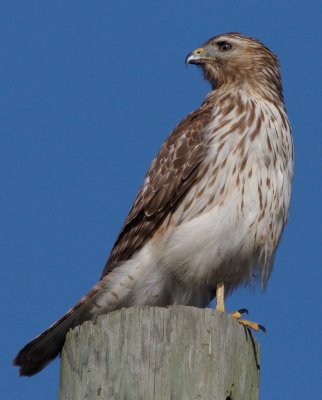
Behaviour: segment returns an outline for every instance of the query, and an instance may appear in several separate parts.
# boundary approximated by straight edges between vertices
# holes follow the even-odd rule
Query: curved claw
[[[262,325],[255,322],[242,319],[241,318],[242,314],[248,314],[248,310],[246,308],[242,308],[231,313],[230,315],[234,318],[242,325],[254,331],[258,331],[260,330],[265,333],[266,333],[266,328]]]
[[[245,327],[250,329],[251,330],[256,332],[260,330],[266,333],[266,330],[264,326],[252,321],[240,319],[238,319],[238,322]]]
[[[248,309],[244,308],[240,309],[237,311],[241,314],[247,314],[248,315],[249,314]]]
[[[242,308],[242,309],[237,310],[230,313],[231,316],[237,319],[240,319],[243,313],[244,314],[248,314],[248,310],[246,308]]]

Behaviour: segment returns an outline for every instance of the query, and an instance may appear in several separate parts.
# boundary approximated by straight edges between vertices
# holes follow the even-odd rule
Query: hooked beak
[[[193,53],[188,54],[185,60],[185,64],[186,66],[189,64],[202,64],[208,57],[208,56],[204,48],[197,48],[197,49],[192,52]]]

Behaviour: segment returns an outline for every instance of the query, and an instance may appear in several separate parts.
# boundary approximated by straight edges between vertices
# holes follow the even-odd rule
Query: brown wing
[[[191,113],[177,125],[163,144],[158,154],[152,163],[141,188],[134,202],[103,271],[101,278],[115,268],[119,262],[128,260],[136,251],[140,249],[148,238],[152,236],[169,212],[174,209],[193,183],[198,171],[198,167],[205,157],[208,147],[204,138],[204,128],[211,120],[212,106],[206,101],[199,109]]]

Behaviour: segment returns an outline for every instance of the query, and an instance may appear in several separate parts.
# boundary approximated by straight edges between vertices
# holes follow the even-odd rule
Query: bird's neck
[[[275,81],[277,82],[271,84],[267,82],[260,83],[253,80],[247,80],[239,83],[233,82],[216,82],[212,87],[212,91],[208,95],[206,99],[217,102],[219,98],[220,99],[224,98],[233,100],[237,98],[236,97],[241,95],[244,98],[246,98],[264,101],[272,102],[275,104],[284,103],[283,99],[282,86],[280,85],[280,81]]]
[[[219,94],[232,94],[237,91],[243,91],[248,96],[254,98],[261,98],[262,100],[274,102],[274,103],[283,102],[283,95],[280,74],[278,67],[265,68],[263,65],[255,66],[249,69],[241,69],[240,71],[225,69],[217,69],[210,65],[206,65],[204,68],[204,76],[210,83],[213,91]]]

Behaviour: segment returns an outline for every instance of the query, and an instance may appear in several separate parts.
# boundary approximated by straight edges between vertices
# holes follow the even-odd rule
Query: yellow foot
[[[241,318],[242,314],[248,314],[248,310],[246,309],[241,309],[231,313],[231,317],[232,316],[238,320],[238,322],[244,326],[249,328],[255,331],[259,331],[260,330],[266,333],[266,330],[264,326],[255,322],[250,321],[242,319]]]

